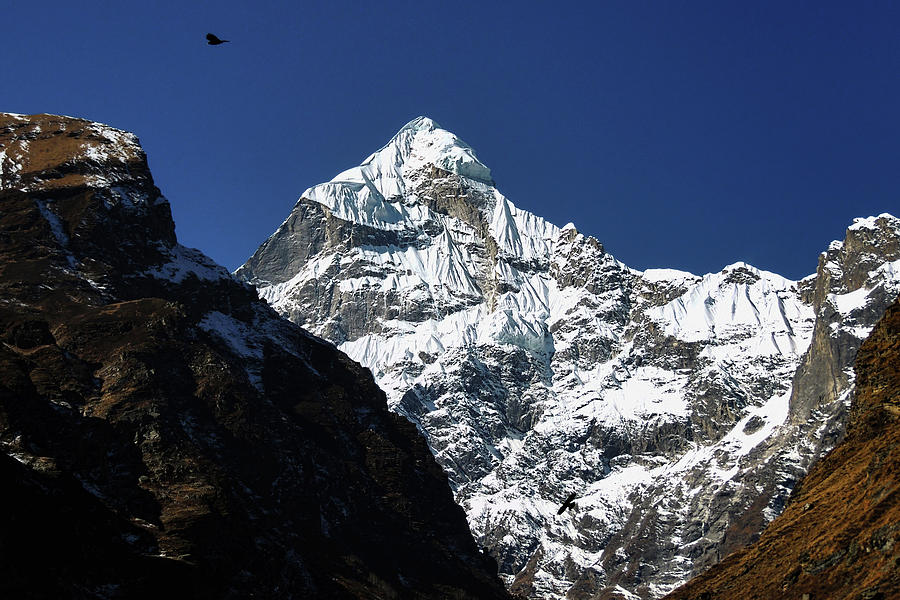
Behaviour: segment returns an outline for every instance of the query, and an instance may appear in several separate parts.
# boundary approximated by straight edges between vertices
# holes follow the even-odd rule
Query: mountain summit
[[[304,192],[303,197],[326,206],[337,216],[351,221],[368,224],[381,229],[395,229],[419,217],[404,210],[406,202],[394,207],[393,202],[408,197],[423,169],[427,167],[435,167],[466,178],[488,184],[492,183],[490,170],[479,161],[471,148],[450,132],[442,129],[428,117],[418,117],[406,125],[382,148],[365,159],[360,166],[342,172],[329,182],[312,187]]]
[[[429,120],[422,117],[403,127],[387,145],[356,167],[304,192],[285,221],[235,274],[253,285],[277,311],[327,339],[372,371],[391,408],[417,425],[447,475],[478,542],[497,559],[502,576],[515,592],[542,598],[656,598],[748,543],[782,510],[790,491],[812,463],[841,437],[853,386],[852,361],[859,344],[900,289],[900,221],[889,214],[860,220],[822,254],[815,274],[796,282],[741,262],[702,276],[670,269],[633,270],[615,259],[599,241],[568,225],[562,229],[515,205],[498,190],[470,147]],[[558,508],[574,492],[578,506],[558,516]]]

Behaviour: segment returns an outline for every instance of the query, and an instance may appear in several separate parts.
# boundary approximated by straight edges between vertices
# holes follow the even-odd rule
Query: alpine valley
[[[766,525],[782,512],[794,487],[813,464],[842,440],[854,391],[853,363],[858,347],[900,291],[900,220],[888,214],[858,219],[819,256],[815,273],[796,282],[741,262],[703,276],[669,269],[634,270],[616,260],[600,243],[569,224],[561,228],[517,207],[496,188],[490,172],[466,143],[422,116],[407,124],[383,147],[357,166],[305,191],[284,222],[236,273],[284,316],[334,344],[373,373],[392,410],[415,424],[446,474],[477,542],[497,560],[502,578],[513,592],[536,598],[658,598],[759,537]],[[556,509],[574,492],[575,506],[559,515]],[[205,320],[208,330],[228,324]]]

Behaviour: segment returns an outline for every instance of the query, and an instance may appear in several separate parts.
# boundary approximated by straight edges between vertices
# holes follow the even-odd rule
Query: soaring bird
[[[574,501],[576,498],[576,493],[572,492],[567,498],[559,509],[557,514],[560,515],[564,513],[566,509],[575,507]]]
[[[215,35],[211,33],[207,33],[206,38],[208,41],[208,45],[217,45],[228,42],[231,40],[224,40],[220,39]]]

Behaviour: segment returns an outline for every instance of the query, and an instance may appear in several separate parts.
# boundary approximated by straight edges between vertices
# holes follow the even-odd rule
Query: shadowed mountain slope
[[[413,425],[390,412],[370,373],[328,344],[277,316],[254,292],[200,253],[177,244],[168,202],[154,185],[142,150],[133,135],[91,122],[67,117],[0,115],[0,478],[6,509],[0,515],[0,597],[132,598],[169,596],[207,598],[506,598],[494,565],[477,548],[442,473]]]

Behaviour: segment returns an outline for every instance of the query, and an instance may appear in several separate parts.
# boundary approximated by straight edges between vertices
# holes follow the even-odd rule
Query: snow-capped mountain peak
[[[568,224],[562,229],[513,204],[492,183],[489,171],[466,143],[423,116],[404,126],[387,144],[360,165],[306,191],[284,223],[239,271],[279,312],[327,339],[373,372],[392,409],[410,419],[423,433],[445,472],[477,538],[498,560],[502,576],[518,591],[544,598],[562,597],[575,585],[588,596],[601,593],[658,597],[685,579],[732,543],[726,534],[737,515],[754,514],[756,531],[776,514],[797,478],[834,435],[850,384],[844,379],[813,399],[792,397],[792,380],[808,353],[815,329],[826,337],[838,312],[821,309],[825,300],[845,306],[853,324],[840,343],[853,350],[899,283],[900,235],[886,216],[861,221],[847,236],[854,242],[832,247],[815,277],[796,282],[740,262],[703,276],[670,269],[633,270],[615,259],[599,241]],[[555,510],[569,492],[581,489],[577,510],[560,518]],[[824,366],[809,359],[809,373],[843,373],[844,363]],[[829,355],[844,360],[853,353],[842,349]],[[866,256],[865,271],[853,266],[858,256]]]
[[[428,218],[417,205],[417,197],[410,193],[427,168],[434,167],[484,185],[493,185],[490,169],[478,160],[472,148],[449,131],[443,129],[431,119],[423,116],[411,121],[398,131],[384,147],[369,156],[358,166],[341,172],[330,181],[307,189],[302,197],[324,205],[340,218],[382,229],[397,229],[406,224],[420,222]]]
[[[453,133],[444,129],[432,119],[421,115],[408,123],[381,149],[369,156],[361,165],[365,166],[375,163],[383,163],[388,157],[393,165],[402,164],[409,171],[428,165],[434,165],[446,171],[484,183],[493,184],[490,169],[478,160],[473,149]]]

